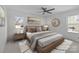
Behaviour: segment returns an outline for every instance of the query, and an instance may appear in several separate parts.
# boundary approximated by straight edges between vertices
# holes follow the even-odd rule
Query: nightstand
[[[15,33],[14,36],[15,40],[21,40],[26,38],[26,35],[23,33]]]

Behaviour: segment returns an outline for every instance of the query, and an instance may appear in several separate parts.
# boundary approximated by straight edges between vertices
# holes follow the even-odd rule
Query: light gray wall
[[[27,23],[27,17],[30,16],[34,16],[38,17],[38,16],[42,18],[42,22],[41,20],[42,24],[48,24],[49,26],[49,30],[63,34],[65,38],[71,39],[77,41],[79,41],[79,40],[78,37],[79,39],[79,34],[77,33],[78,34],[72,33],[68,33],[67,30],[67,16],[72,15],[79,14],[78,11],[79,13],[79,9],[69,10],[71,11],[63,12],[61,13],[56,15],[56,17],[58,17],[59,18],[61,23],[59,27],[56,28],[52,27],[51,23],[52,17],[53,16],[49,16],[37,15],[30,13],[30,14],[25,11],[27,10],[23,10],[19,9],[18,11],[18,8],[11,6],[15,9],[8,8],[8,5],[7,8],[8,18],[7,16],[8,20],[8,30],[7,28],[8,32],[8,39],[13,39],[13,36],[16,31],[15,27],[14,26],[16,22],[15,21],[15,16],[23,16],[25,18],[24,21],[24,25],[28,24]]]
[[[1,27],[0,28],[0,53],[3,52],[4,47],[7,39],[7,18],[5,16],[5,26]],[[5,8],[6,7],[0,6],[5,9],[3,10],[6,11]],[[6,15],[6,12],[5,13]]]
[[[16,31],[15,27],[16,21],[15,17],[17,16],[21,16],[26,17],[26,14],[20,11],[9,9],[7,9],[7,10],[8,17],[7,15],[8,23],[7,25],[9,26],[7,27],[8,33],[7,31],[8,35],[8,39],[13,39],[13,35],[17,32]],[[25,22],[23,22],[27,24],[26,18],[25,20],[24,18]]]
[[[16,21],[15,16],[20,16],[24,17],[24,26],[28,25],[27,24],[27,18],[28,16],[35,17],[40,17],[41,19],[41,23],[42,25],[45,24],[45,20],[44,19],[43,21],[44,17],[40,15],[36,15],[31,13],[27,13],[26,10],[21,9],[21,8],[18,10],[19,9],[14,6],[9,5],[11,6],[6,6],[7,12],[7,23],[8,21],[7,28],[8,33],[7,31],[8,36],[8,40],[11,39],[9,40],[13,40],[13,36],[16,32],[15,25]],[[14,8],[11,8],[12,7]]]
[[[75,10],[67,11],[67,12],[60,13],[59,15],[56,16],[60,19],[61,23],[59,27],[56,28],[57,29],[54,28],[50,25],[50,29],[51,31],[55,31],[64,35],[64,37],[72,40],[75,40],[76,41],[79,42],[79,33],[71,33],[67,31],[68,30],[68,25],[67,25],[67,22],[68,22],[68,16],[72,16],[72,15],[79,15],[79,9],[74,9]],[[47,23],[51,24],[49,23],[49,19],[48,19],[48,22]],[[50,17],[49,18],[50,18]]]

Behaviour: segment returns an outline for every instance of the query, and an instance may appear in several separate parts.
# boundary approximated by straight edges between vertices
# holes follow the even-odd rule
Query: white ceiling
[[[55,10],[51,12],[54,13],[58,13],[65,12],[70,10],[77,9],[79,8],[79,5],[10,5],[5,7],[7,7],[7,8],[19,11],[19,10],[24,11],[27,13],[42,14],[40,12],[42,11],[41,7],[46,7],[48,9],[55,8]]]

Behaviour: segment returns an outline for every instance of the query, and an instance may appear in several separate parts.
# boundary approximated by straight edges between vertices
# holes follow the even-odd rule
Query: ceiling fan
[[[42,14],[48,13],[51,14],[53,13],[51,11],[55,10],[55,8],[49,9],[42,7],[40,8],[44,11],[42,11],[43,13]]]

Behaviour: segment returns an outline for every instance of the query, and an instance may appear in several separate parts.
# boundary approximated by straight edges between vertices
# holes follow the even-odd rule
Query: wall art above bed
[[[41,25],[41,18],[37,17],[28,17],[27,19],[28,25],[30,25],[34,26],[32,25],[36,26],[37,24],[37,26],[40,25]]]

